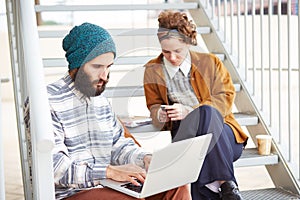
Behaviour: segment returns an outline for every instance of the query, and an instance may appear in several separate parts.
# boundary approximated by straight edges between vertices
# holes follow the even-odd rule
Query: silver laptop
[[[172,143],[161,149],[154,152],[149,167],[144,184],[140,187],[134,186],[133,184],[126,182],[118,182],[110,179],[106,179],[99,181],[103,185],[137,198],[143,198],[181,186],[194,182],[197,180],[213,134],[207,134],[205,135],[196,137]]]

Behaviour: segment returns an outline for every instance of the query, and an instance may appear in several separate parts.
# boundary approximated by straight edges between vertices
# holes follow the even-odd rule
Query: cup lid
[[[256,138],[263,139],[268,139],[273,137],[270,135],[256,135]]]

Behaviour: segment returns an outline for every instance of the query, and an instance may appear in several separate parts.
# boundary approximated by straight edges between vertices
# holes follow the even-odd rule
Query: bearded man
[[[55,142],[55,146],[53,152],[53,164],[55,191],[56,199],[81,200],[104,200],[119,199],[130,200],[134,198],[121,193],[101,186],[100,181],[103,179],[108,178],[119,181],[130,181],[132,184],[139,185],[137,181],[144,182],[146,175],[146,171],[151,159],[151,154],[138,146],[131,137],[125,137],[125,132],[123,127],[112,110],[110,103],[102,94],[108,81],[110,67],[111,67],[116,56],[116,48],[111,36],[106,30],[99,26],[88,23],[84,23],[75,27],[63,38],[63,48],[66,53],[65,56],[68,62],[68,71],[61,79],[47,86],[48,95],[53,125],[53,131]],[[187,200],[190,199],[190,194],[187,186],[183,186],[146,198],[156,200],[162,199],[167,200],[183,199]],[[28,129],[30,116],[27,112],[25,119]],[[24,109],[29,112],[27,99],[27,109]]]

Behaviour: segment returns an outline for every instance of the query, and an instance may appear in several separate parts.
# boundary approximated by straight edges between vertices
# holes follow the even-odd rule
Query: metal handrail
[[[300,69],[300,36],[299,32],[300,26],[299,4],[294,4],[295,0],[280,1],[246,1],[234,0],[230,1],[232,9],[221,9],[217,7],[222,6],[227,7],[225,1],[221,5],[216,4],[214,0],[209,0],[201,5],[211,4],[215,13],[211,16],[218,16],[221,10],[221,16],[217,17],[211,17],[211,20],[215,20],[217,25],[215,30],[223,30],[224,44],[228,44],[229,48],[227,51],[238,58],[237,70],[242,78],[244,85],[252,96],[251,97],[264,120],[269,131],[272,135],[292,172],[298,181],[298,186],[300,179],[300,129],[299,125],[300,119]],[[286,3],[288,9],[284,11],[280,3]],[[276,10],[272,8],[275,2],[278,6]],[[230,22],[228,22],[228,16],[230,16]],[[226,26],[231,25],[231,29]],[[244,16],[244,20],[240,19]]]
[[[27,83],[30,102],[31,133],[32,143],[32,153],[33,167],[32,165],[34,197],[36,199],[45,199],[54,200],[54,176],[48,176],[47,179],[42,178],[45,174],[49,174],[49,172],[53,172],[52,161],[52,150],[54,146],[54,140],[52,132],[52,127],[51,118],[47,94],[45,85],[43,67],[42,61],[39,48],[38,34],[36,22],[35,18],[34,3],[33,1],[25,1],[19,0],[20,10],[20,26],[23,38],[22,39],[24,48],[24,64],[27,72]]]
[[[4,147],[3,142],[2,129],[1,130],[2,126],[1,127],[2,118],[0,114],[0,177],[2,177],[0,181],[0,198],[1,200],[5,200],[5,184],[4,167],[4,153],[3,151]],[[0,110],[2,110],[1,107],[2,102],[1,93],[1,88],[0,91]],[[0,89],[1,87],[1,82],[3,81],[0,81]]]

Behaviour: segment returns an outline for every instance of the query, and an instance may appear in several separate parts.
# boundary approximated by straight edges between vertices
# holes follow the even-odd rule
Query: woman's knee
[[[208,105],[201,105],[203,106],[199,106],[197,109],[199,110],[200,114],[202,114],[220,118],[223,118],[221,114],[217,109],[212,106]]]

